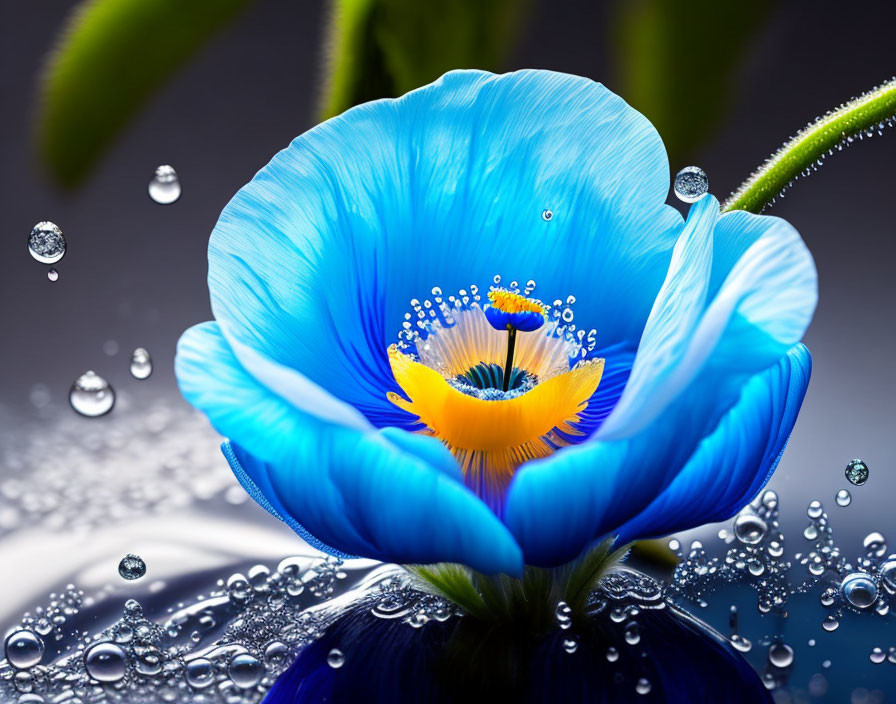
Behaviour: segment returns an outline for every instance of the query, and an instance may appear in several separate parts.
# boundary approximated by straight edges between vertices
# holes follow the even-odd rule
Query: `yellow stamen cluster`
[[[530,312],[545,314],[545,307],[540,301],[506,290],[501,289],[499,290],[493,290],[488,293],[488,297],[491,304],[494,308],[503,312],[513,314],[517,313]]]

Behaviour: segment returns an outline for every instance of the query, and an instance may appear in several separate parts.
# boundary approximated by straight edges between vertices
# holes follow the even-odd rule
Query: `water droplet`
[[[815,647],[816,643],[816,641],[814,638],[810,638],[808,641],[808,646],[811,647]]]
[[[884,586],[892,593],[896,593],[896,559],[889,559],[882,563],[879,569],[879,573]]]
[[[44,651],[44,644],[42,639],[36,634],[28,630],[22,630],[12,633],[5,642],[5,654],[8,661],[15,667],[24,669],[32,667],[41,661]]]
[[[793,663],[794,655],[793,649],[789,645],[782,643],[775,643],[770,646],[768,653],[769,662],[774,666],[780,668],[784,668],[788,667]]]
[[[694,203],[708,193],[709,189],[708,177],[704,171],[698,167],[694,166],[688,166],[679,171],[674,178],[674,191],[676,196],[682,201],[686,203]]]
[[[58,280],[59,276],[58,271],[54,268],[50,268],[47,273],[47,277],[49,281],[54,282]]]
[[[35,260],[44,264],[54,264],[61,260],[66,252],[66,242],[61,230],[56,224],[48,221],[42,221],[34,226],[28,238],[28,251]]]
[[[821,503],[817,500],[813,500],[809,505],[807,509],[807,514],[810,518],[815,519],[820,518],[823,513],[823,508]]]
[[[854,485],[860,486],[865,484],[869,476],[869,468],[863,460],[859,459],[852,459],[847,465],[845,469],[845,477]]]
[[[69,397],[70,404],[75,411],[84,416],[93,417],[101,416],[112,410],[115,400],[115,394],[113,389],[107,381],[92,371],[87,371],[76,379],[70,390]]]
[[[157,167],[153,176],[148,185],[148,192],[153,201],[160,204],[169,204],[174,202],[181,196],[181,188],[177,174],[173,167],[169,165],[162,165]]]
[[[542,213],[542,219],[547,222],[553,219],[553,212],[549,209],[545,209]]]
[[[185,667],[185,675],[187,683],[198,690],[209,686],[215,681],[215,672],[214,667],[211,661],[205,658],[198,658],[187,663]]]
[[[749,652],[752,648],[752,643],[749,639],[737,634],[731,635],[730,641],[735,648],[739,651],[745,653]]]
[[[624,633],[624,637],[627,643],[631,645],[637,645],[640,641],[640,634],[638,624],[635,622],[631,622],[626,627]]]
[[[767,525],[764,520],[753,514],[749,513],[745,513],[738,516],[734,524],[734,532],[738,540],[746,544],[757,544],[762,540],[767,531]]]
[[[636,684],[636,693],[643,695],[647,694],[651,691],[652,687],[650,681],[645,678],[640,678]]]
[[[111,642],[104,642],[93,646],[85,653],[84,662],[87,672],[92,678],[101,682],[116,682],[124,677],[127,667],[127,658],[125,652],[117,645]]]
[[[867,574],[862,572],[854,572],[844,577],[841,583],[840,590],[843,595],[853,606],[863,609],[872,605],[877,598],[878,592],[877,586],[873,579]]]
[[[864,538],[863,545],[866,551],[866,554],[871,557],[881,557],[886,554],[887,548],[884,536],[880,533],[875,531],[869,534]]]
[[[810,525],[806,527],[803,533],[805,539],[810,540],[814,540],[818,538],[818,531],[816,527],[810,524]]]
[[[565,630],[570,628],[572,624],[571,613],[571,609],[565,601],[559,601],[555,610],[555,616],[559,626],[561,629]]]
[[[118,566],[118,571],[121,577],[127,580],[135,580],[145,575],[146,571],[146,565],[144,561],[140,556],[128,553],[121,561]]]
[[[243,689],[247,689],[256,686],[264,673],[264,666],[258,659],[251,655],[246,653],[242,653],[234,656],[231,661],[228,668],[228,674],[231,680],[239,687]]]
[[[153,369],[150,355],[145,348],[139,347],[132,352],[130,367],[130,372],[133,377],[142,380],[148,378],[152,373]]]
[[[845,489],[842,489],[837,492],[835,499],[838,506],[845,507],[850,505],[852,499],[851,495],[849,491]]]
[[[839,621],[834,615],[830,614],[825,617],[822,623],[822,626],[825,631],[832,632],[836,630],[839,626]]]
[[[872,663],[876,664],[880,664],[884,662],[886,658],[886,653],[879,647],[874,647],[871,652],[869,658]]]
[[[607,651],[606,656],[607,661],[614,662],[618,660],[619,654],[618,650],[614,647],[610,646]]]
[[[570,654],[574,653],[577,649],[578,643],[573,639],[565,639],[563,642],[563,648],[566,653]]]
[[[345,657],[342,651],[334,647],[329,653],[327,658],[327,662],[330,667],[336,669],[341,668],[345,662]]]

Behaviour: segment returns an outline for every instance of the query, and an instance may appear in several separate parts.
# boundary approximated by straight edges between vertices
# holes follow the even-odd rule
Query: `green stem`
[[[512,373],[516,334],[516,329],[512,327],[508,326],[508,338],[506,362],[505,363],[503,379],[503,391],[507,392],[509,388],[509,384]]]
[[[801,175],[807,175],[818,168],[825,157],[858,139],[872,136],[875,132],[882,133],[883,127],[896,125],[896,77],[829,112],[803,129],[787,142],[744,182],[723,205],[722,211],[741,210],[758,213],[771,203]]]

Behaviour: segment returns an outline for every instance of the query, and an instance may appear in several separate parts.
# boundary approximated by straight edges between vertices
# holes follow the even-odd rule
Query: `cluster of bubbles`
[[[694,541],[686,553],[676,538],[668,545],[681,559],[667,590],[668,597],[677,602],[689,602],[705,608],[711,594],[732,585],[750,588],[756,593],[758,613],[787,618],[789,604],[796,596],[815,596],[825,611],[818,630],[830,633],[838,629],[845,613],[868,613],[885,618],[896,605],[896,555],[889,552],[884,535],[874,530],[863,539],[864,554],[849,560],[835,543],[829,518],[821,502],[815,499],[808,504],[802,537],[809,547],[788,557],[779,523],[779,501],[776,492],[767,490],[735,517],[730,529],[721,529],[719,537],[727,547],[723,555],[710,558],[700,541]],[[768,666],[762,676],[770,689],[780,686],[794,658],[793,648],[779,639],[766,638],[762,642],[769,646]],[[870,475],[867,463],[855,458],[846,465],[845,476],[853,486],[863,486]],[[733,632],[730,638],[732,645],[742,652],[749,653],[753,647],[752,641],[738,633],[738,611],[732,604],[729,624]],[[896,662],[896,646],[885,650],[877,646],[870,654],[871,663]],[[849,507],[853,498],[848,489],[840,489],[834,497],[839,507]],[[809,639],[809,647],[815,647],[815,639]],[[831,667],[827,659],[823,667]]]
[[[829,124],[842,116],[845,111],[853,109],[858,105],[876,98],[883,92],[891,90],[896,82],[896,76],[853,99],[817,117],[789,139],[757,169],[750,176],[738,190],[731,194],[725,206],[735,201],[743,195],[745,191],[772,168],[777,165],[793,146],[828,128]],[[773,205],[779,199],[784,199],[787,190],[801,177],[806,177],[818,171],[828,157],[859,141],[882,135],[886,129],[896,126],[896,119],[891,115],[861,129],[853,127],[851,132],[842,132],[838,141],[822,155],[803,169],[800,174],[793,177],[769,202],[766,207]]]
[[[405,313],[398,339],[397,347],[404,352],[412,352],[431,335],[444,328],[451,328],[455,323],[455,317],[459,312],[488,305],[477,285],[471,284],[468,289],[460,289],[457,294],[444,295],[441,288],[435,286],[431,291],[432,299],[414,299],[410,301],[411,311]],[[575,296],[569,295],[565,300],[557,299],[549,304],[545,303],[545,324],[537,333],[564,339],[570,344],[571,363],[585,358],[597,347],[596,329],[578,328],[574,320],[573,306],[576,302]],[[490,290],[503,289],[531,298],[536,290],[536,281],[530,280],[522,287],[516,279],[504,285],[500,275],[494,275]]]
[[[127,599],[119,617],[96,633],[81,632],[83,594],[70,585],[62,595],[51,595],[50,605],[27,615],[5,640],[4,659],[0,660],[0,701],[85,703],[89,701],[174,702],[181,704],[246,704],[259,702],[268,688],[302,648],[317,638],[338,611],[327,604],[338,595],[351,596],[340,584],[349,576],[338,559],[299,556],[285,559],[273,570],[264,565],[255,565],[244,573],[236,573],[190,603],[170,607],[163,619],[149,619],[139,601]],[[417,615],[411,605],[405,609],[405,619],[423,624],[429,616]],[[345,657],[335,651],[330,658],[331,667],[340,667]]]

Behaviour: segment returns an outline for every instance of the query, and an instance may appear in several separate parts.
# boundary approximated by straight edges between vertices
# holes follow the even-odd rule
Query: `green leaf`
[[[88,0],[75,9],[62,35],[58,48],[52,53],[43,81],[37,128],[39,153],[60,185],[73,187],[81,183],[117,137],[156,91],[211,37],[231,20],[251,0]]]
[[[724,116],[731,102],[735,73],[754,33],[760,28],[773,4],[770,0],[754,0],[750,2],[722,2],[716,0],[632,0],[620,4],[616,36],[622,70],[620,93],[629,103],[651,120],[663,139],[674,171],[694,160],[696,152]]]
[[[525,16],[528,3],[513,0],[334,0],[327,52],[326,82],[321,108],[321,118],[326,119],[362,102],[383,97],[394,97],[433,81],[448,70],[460,68],[501,69]]]

